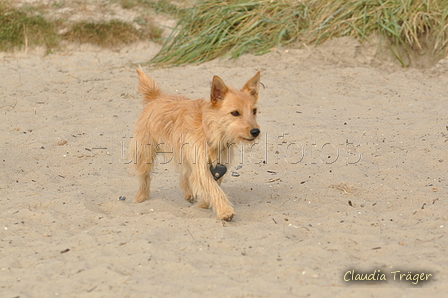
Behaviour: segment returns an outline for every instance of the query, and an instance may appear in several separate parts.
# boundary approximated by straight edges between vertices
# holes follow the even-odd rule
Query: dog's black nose
[[[250,130],[250,134],[254,137],[257,137],[259,135],[260,131],[258,128],[255,128]]]

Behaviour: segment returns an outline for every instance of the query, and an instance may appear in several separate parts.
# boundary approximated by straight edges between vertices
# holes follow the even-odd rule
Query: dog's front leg
[[[226,195],[222,190],[211,174],[208,163],[201,164],[203,165],[196,164],[192,171],[192,173],[189,178],[190,186],[194,193],[199,199],[197,206],[203,208],[208,208],[211,206],[216,213],[218,219],[229,221],[234,217],[234,210]]]

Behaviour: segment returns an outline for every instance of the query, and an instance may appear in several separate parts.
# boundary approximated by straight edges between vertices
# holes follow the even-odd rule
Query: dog
[[[260,128],[256,121],[257,111],[257,104],[260,82],[260,71],[248,81],[242,89],[238,90],[228,86],[217,76],[213,77],[210,95],[210,100],[199,99],[193,100],[183,96],[166,94],[161,91],[156,82],[147,76],[141,69],[137,69],[139,81],[138,89],[142,94],[144,107],[140,115],[137,119],[130,151],[132,157],[134,170],[139,179],[139,188],[135,196],[134,202],[140,203],[146,200],[150,194],[150,173],[157,153],[172,154],[172,159],[179,165],[181,174],[180,181],[180,186],[184,194],[184,198],[192,204],[196,202],[197,207],[213,209],[218,219],[229,221],[234,217],[234,210],[226,195],[220,187],[226,168],[223,162],[229,163],[233,154],[233,145],[253,142],[260,135]]]

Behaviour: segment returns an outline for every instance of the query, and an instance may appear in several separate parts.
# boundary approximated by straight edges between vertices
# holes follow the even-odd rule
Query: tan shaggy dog
[[[169,95],[162,92],[156,83],[141,70],[137,69],[139,80],[139,90],[144,96],[144,107],[136,123],[133,140],[131,144],[131,153],[136,174],[139,178],[140,186],[134,200],[136,202],[143,202],[149,197],[150,187],[150,173],[156,153],[162,153],[166,156],[170,154],[175,163],[179,165],[181,171],[180,186],[184,193],[184,198],[191,203],[197,202],[197,206],[203,208],[213,208],[216,213],[218,219],[231,220],[234,215],[234,210],[226,195],[220,187],[226,168],[223,163],[229,163],[232,155],[233,144],[252,142],[260,133],[259,127],[256,121],[258,92],[260,83],[260,72],[247,82],[240,91],[227,86],[219,77],[214,76],[211,89],[210,100],[199,99],[191,100],[183,96]]]

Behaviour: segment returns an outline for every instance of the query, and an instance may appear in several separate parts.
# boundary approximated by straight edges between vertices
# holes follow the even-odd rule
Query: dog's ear
[[[212,81],[211,94],[211,101],[213,105],[214,105],[223,100],[226,94],[229,90],[228,88],[222,80],[218,76],[214,76]]]
[[[260,72],[259,70],[253,78],[252,78],[246,83],[242,89],[242,91],[247,91],[254,97],[255,101],[258,99],[258,95],[260,83]]]

